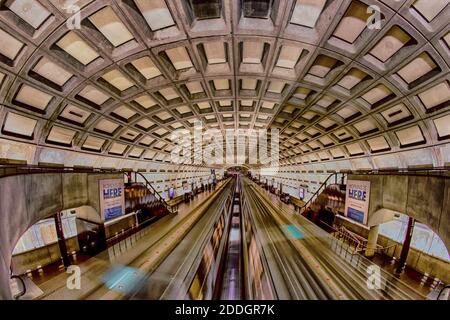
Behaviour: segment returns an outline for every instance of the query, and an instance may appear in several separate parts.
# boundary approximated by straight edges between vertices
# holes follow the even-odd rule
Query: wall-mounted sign
[[[125,210],[124,201],[125,203],[124,194],[124,183],[122,179],[110,179],[106,180],[99,180],[100,192],[100,208],[102,216],[105,221],[113,219],[118,217],[124,214]]]
[[[182,182],[183,194],[185,193],[189,193],[191,190],[190,191],[190,186],[188,182],[189,181],[184,181]]]
[[[348,180],[347,185],[345,205],[345,216],[355,221],[363,224],[367,224],[369,207],[370,193],[370,181],[366,181]]]
[[[305,189],[301,187],[299,187],[299,199],[304,200],[305,196]]]

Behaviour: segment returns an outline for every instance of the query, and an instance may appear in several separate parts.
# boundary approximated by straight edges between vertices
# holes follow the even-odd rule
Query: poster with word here
[[[106,221],[116,218],[124,214],[125,209],[124,202],[124,183],[122,179],[110,179],[106,180],[99,180],[100,194],[100,208],[103,219]]]
[[[347,185],[345,205],[345,216],[359,223],[367,225],[369,207],[370,193],[370,181],[366,181],[348,180]]]

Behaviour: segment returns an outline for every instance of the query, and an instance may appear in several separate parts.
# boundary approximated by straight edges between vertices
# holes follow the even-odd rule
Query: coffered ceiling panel
[[[267,2],[223,0],[211,2],[210,10],[204,10],[186,0],[102,0],[81,2],[80,26],[69,25],[63,1],[45,0],[0,1],[0,138],[116,158],[129,158],[153,161],[170,161],[170,152],[175,146],[169,134],[178,129],[192,130],[196,122],[202,123],[204,129],[277,129],[281,131],[280,156],[282,165],[332,161],[344,158],[382,156],[402,150],[422,148],[450,143],[450,4],[448,0],[377,1],[373,0],[292,0]],[[373,23],[371,11],[375,6],[381,10],[379,23]]]

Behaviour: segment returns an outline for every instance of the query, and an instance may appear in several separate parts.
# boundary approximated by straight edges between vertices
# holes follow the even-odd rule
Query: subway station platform
[[[335,216],[331,225],[320,209],[318,218],[305,214],[305,210],[313,211],[318,202],[299,209],[280,191],[263,183],[249,172],[245,174],[239,167],[226,172],[221,181],[182,197],[177,209],[166,213],[157,219],[150,219],[118,233],[106,241],[106,248],[94,254],[81,250],[70,257],[69,266],[64,266],[64,258],[26,274],[18,275],[23,282],[11,287],[17,299],[60,300],[165,299],[222,299],[231,300],[264,299],[314,300],[395,299],[420,300],[446,297],[445,283],[434,275],[426,274],[407,266],[398,274],[398,264],[405,263],[378,246],[372,250],[368,241],[338,224],[340,217]],[[134,199],[133,192],[138,175],[123,174],[124,184],[130,188],[125,194]],[[330,203],[339,204],[334,198],[325,206],[333,214]],[[319,198],[330,197],[325,191]],[[448,263],[441,272],[447,272]],[[111,227],[106,225],[106,235]],[[21,294],[21,285],[26,293]],[[365,175],[372,178],[374,173]]]
[[[439,300],[448,300],[450,286],[450,0],[0,0],[0,300]]]
[[[95,257],[94,260],[109,255],[109,257],[113,256],[114,261],[127,252],[139,249],[134,248],[140,243],[145,243],[145,246],[149,245],[159,239],[163,237],[166,232],[176,225],[179,221],[204,202],[211,195],[212,191],[205,191],[197,195],[191,200],[187,202],[182,202],[178,205],[178,209],[176,214],[166,216],[148,226],[127,238],[114,244],[106,254],[106,252]],[[23,298],[39,299],[44,298],[47,294],[51,292],[60,285],[60,281],[64,282],[67,276],[66,270],[60,260],[43,267],[38,268],[24,276],[24,280],[26,280],[26,286],[37,286],[34,294],[28,294]],[[80,267],[89,269],[89,265],[95,261],[88,261],[91,257],[80,252],[71,257],[71,265],[75,265]],[[217,185],[220,186],[221,182]],[[18,287],[16,290],[20,290]]]

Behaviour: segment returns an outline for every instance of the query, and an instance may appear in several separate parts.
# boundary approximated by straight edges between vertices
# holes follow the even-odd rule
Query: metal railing
[[[353,263],[354,258],[357,266],[358,265],[363,254],[368,248],[367,239],[358,237],[352,232],[343,226],[339,226],[336,228],[335,226],[331,226],[321,220],[320,223],[326,226],[331,230],[332,240],[331,247],[335,252],[345,259],[349,259],[349,263]],[[381,254],[385,257],[383,261],[383,265],[387,264],[386,263],[387,252],[393,247],[397,246],[396,244],[386,247],[377,244],[375,248],[373,248],[376,253]]]
[[[328,225],[326,226],[328,226],[334,230],[333,234],[336,238],[341,239],[343,239],[343,241],[348,243],[356,249],[359,250],[365,247],[367,247],[367,239],[365,239],[358,237],[352,232],[343,226],[339,226],[337,229]],[[325,224],[323,221],[321,222]]]
[[[319,197],[322,192],[330,185],[345,184],[345,179],[349,174],[362,175],[398,175],[421,176],[430,176],[437,177],[450,178],[450,167],[435,167],[431,168],[419,168],[397,169],[385,169],[363,170],[342,170],[338,172],[331,173],[327,178],[300,209],[300,213],[302,213],[314,203]]]
[[[13,296],[14,299],[17,300],[21,297],[25,295],[27,291],[26,286],[24,280],[20,277],[22,276],[16,275],[11,275],[10,278],[12,280],[17,280],[18,284],[19,282],[22,287],[22,290],[18,293]]]
[[[347,258],[347,253],[351,255],[351,263],[354,255],[361,255],[368,249],[367,239],[361,238],[356,237],[353,233],[343,226],[340,226],[337,228],[328,225],[322,221],[320,222],[324,224],[332,230],[333,240],[336,240],[341,243],[338,246],[337,242],[334,246],[335,252],[344,255],[344,258]],[[377,244],[373,249],[375,253],[382,255],[383,261],[382,266],[385,266],[387,259],[395,256],[395,252],[397,248],[398,244],[394,244],[384,247]],[[393,248],[393,254],[389,254],[389,251]],[[342,248],[343,244],[347,244],[346,248]],[[345,254],[341,253],[344,251]]]
[[[139,239],[140,239],[149,232],[149,227],[154,220],[155,219],[149,219],[139,224],[138,223],[126,229],[122,229],[120,232],[116,232],[115,235],[106,239],[107,245],[108,250],[113,257],[120,256],[122,253],[127,251],[137,243]]]
[[[343,184],[345,183],[346,173],[333,173],[328,176],[328,177],[319,187],[313,194],[310,198],[300,209],[300,213],[302,213],[308,208],[317,200],[321,193],[325,191],[328,186],[332,185]],[[339,181],[337,180],[340,179]]]
[[[338,227],[337,229],[333,226],[331,226],[322,221],[320,222],[327,226],[331,231],[332,236],[332,241],[330,245],[331,249],[340,256],[352,263],[355,261],[357,267],[359,265],[361,258],[361,254],[367,247],[367,240],[365,241],[356,237],[343,226]]]
[[[20,165],[22,164],[15,165],[5,164],[0,164],[0,178],[17,175],[32,174],[58,173],[119,173],[124,171],[112,168],[102,168],[80,167],[51,166],[33,165]]]
[[[170,206],[167,202],[158,192],[151,184],[143,174],[139,172],[135,172],[125,171],[124,174],[127,178],[132,178],[131,174],[134,174],[134,182],[138,183],[142,181],[138,181],[138,177],[142,179],[145,185],[145,186],[155,197],[170,213],[174,213],[175,212],[172,206]]]
[[[450,292],[450,285],[445,285],[439,292],[438,296],[437,296],[436,300],[443,300],[445,299],[441,299],[442,294],[447,291],[447,293],[449,290]],[[450,296],[450,294],[448,293],[447,294],[447,301]]]

